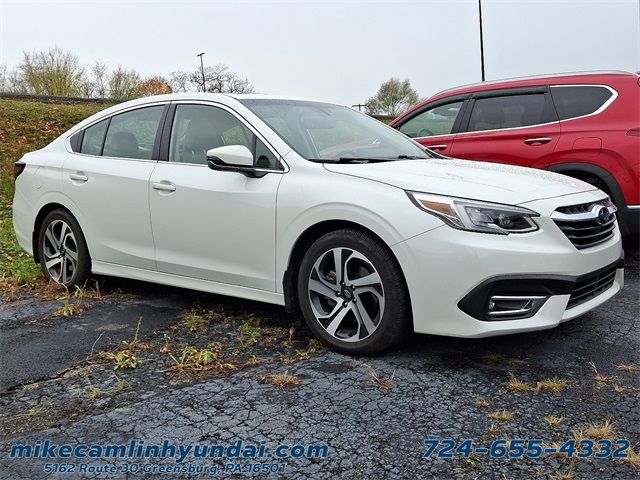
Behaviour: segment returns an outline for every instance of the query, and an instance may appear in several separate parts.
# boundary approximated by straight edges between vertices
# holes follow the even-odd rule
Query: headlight
[[[540,214],[526,208],[501,204],[477,201],[431,194],[407,191],[408,195],[415,205],[429,213],[436,216],[452,227],[464,230],[505,235],[512,233],[524,233],[539,230],[537,225],[531,217],[536,217]]]

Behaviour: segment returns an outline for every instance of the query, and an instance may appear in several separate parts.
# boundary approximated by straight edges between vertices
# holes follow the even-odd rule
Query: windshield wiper
[[[415,156],[409,155],[399,155],[398,154],[397,159],[407,159],[411,160],[420,159],[429,159],[430,157]]]
[[[429,159],[429,157],[406,155],[403,154],[396,157],[341,157],[338,159],[308,159],[313,162],[324,163],[373,163],[386,162],[398,160],[408,160],[425,159]]]
[[[372,163],[393,161],[397,159],[393,158],[386,158],[364,157],[360,158],[352,157],[341,157],[338,159],[309,159],[309,161],[320,163],[336,163],[334,164],[343,163]]]

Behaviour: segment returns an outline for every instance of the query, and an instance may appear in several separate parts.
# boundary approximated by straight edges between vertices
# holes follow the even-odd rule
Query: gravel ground
[[[326,443],[330,450],[327,459],[290,459],[284,474],[254,475],[297,479],[538,478],[615,479],[639,478],[639,471],[629,461],[606,459],[572,460],[547,456],[537,459],[491,459],[486,455],[445,459],[422,459],[424,438],[472,439],[483,447],[500,438],[542,439],[546,443],[562,443],[594,423],[613,422],[613,438],[628,438],[637,452],[640,440],[640,371],[624,371],[618,365],[640,366],[640,289],[638,248],[627,249],[626,286],[612,301],[580,318],[547,331],[481,340],[466,340],[414,335],[398,349],[378,358],[358,359],[330,352],[310,340],[304,326],[277,307],[136,282],[108,279],[102,284],[103,294],[65,300],[42,300],[26,295],[0,302],[0,479],[78,478],[207,478],[191,474],[44,474],[42,461],[9,459],[9,445],[47,439],[53,442],[126,443],[135,438],[151,443],[167,439],[176,443],[225,443],[266,441],[268,445]],[[559,392],[537,387],[539,381],[559,377]],[[489,418],[491,413],[505,410],[515,414],[508,422]],[[521,393],[506,388],[510,377],[526,382]],[[558,426],[548,426],[542,418],[552,415],[565,418]],[[135,368],[113,368],[133,356]],[[273,375],[288,374],[281,386]],[[72,304],[77,305],[70,316],[61,315]],[[90,463],[122,466],[113,460]]]

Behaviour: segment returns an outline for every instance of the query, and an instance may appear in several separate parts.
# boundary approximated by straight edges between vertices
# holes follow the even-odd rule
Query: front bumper
[[[392,249],[404,272],[411,300],[415,332],[462,337],[482,337],[553,328],[563,321],[577,317],[610,299],[623,287],[623,268],[618,263],[622,256],[621,236],[617,227],[613,237],[604,243],[584,250],[577,250],[551,220],[543,217],[537,220],[541,230],[527,234],[502,236],[462,231],[443,226],[394,245]],[[490,321],[484,316],[464,308],[464,301],[496,279],[512,278],[512,285],[517,289],[533,279],[556,278],[560,283],[543,292],[535,290],[528,293],[533,294],[545,293],[545,299],[530,316]],[[579,280],[608,267],[613,267],[613,282],[605,289],[597,292],[594,296],[568,307],[573,289]],[[517,293],[526,294],[521,288]]]

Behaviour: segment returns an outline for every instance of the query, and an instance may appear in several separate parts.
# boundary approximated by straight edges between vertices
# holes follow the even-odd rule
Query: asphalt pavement
[[[542,439],[546,445],[561,444],[591,428],[610,422],[612,438],[628,439],[637,452],[640,445],[640,372],[632,368],[640,366],[640,289],[638,248],[627,248],[625,288],[613,300],[589,313],[552,330],[479,340],[414,335],[396,350],[375,358],[355,358],[333,353],[309,341],[307,329],[278,307],[138,282],[107,279],[104,298],[70,299],[80,306],[72,316],[60,315],[65,300],[44,300],[27,295],[0,302],[0,479],[84,478],[208,478],[190,473],[153,474],[129,473],[45,474],[42,460],[9,459],[10,445],[46,439],[59,443],[70,442],[112,444],[141,439],[149,443],[165,440],[183,444],[261,442],[271,446],[282,444],[328,444],[328,458],[287,459],[285,473],[231,475],[220,472],[219,477],[315,479],[520,478],[550,478],[568,473],[575,479],[637,479],[640,471],[628,461],[610,459],[570,459],[545,454],[540,458],[489,458],[488,454],[424,460],[424,439],[473,439],[476,445],[488,446],[496,439]],[[215,369],[187,369],[182,354],[190,347],[215,350],[222,358]],[[131,351],[141,362],[134,368],[114,368],[114,353]],[[296,380],[279,385],[273,376],[283,374]],[[123,462],[110,459],[92,463],[121,467]],[[519,391],[508,384],[511,378],[527,384]],[[537,384],[553,378],[557,391]],[[548,416],[559,417],[559,424],[549,424]],[[223,469],[225,462],[205,462]],[[172,465],[171,459],[154,463]]]

